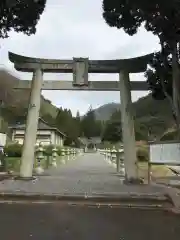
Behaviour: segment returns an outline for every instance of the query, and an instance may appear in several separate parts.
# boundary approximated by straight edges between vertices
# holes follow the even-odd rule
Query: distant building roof
[[[87,144],[92,143],[97,144],[101,143],[101,138],[99,137],[92,137],[88,139],[89,138],[84,137],[80,137],[80,141],[81,140],[83,144]]]
[[[57,129],[57,128],[49,126],[47,122],[46,122],[41,118],[39,118],[38,126],[38,130],[53,130],[57,132],[61,135],[65,137],[66,137],[66,135]],[[25,130],[26,124],[24,123],[22,124],[17,124],[9,127],[9,128],[14,129]]]
[[[101,138],[99,137],[92,137],[91,140],[93,143],[97,144],[101,143]]]

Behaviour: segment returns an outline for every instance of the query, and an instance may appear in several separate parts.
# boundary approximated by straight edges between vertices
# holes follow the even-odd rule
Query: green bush
[[[43,146],[44,151],[43,155],[44,153],[44,156],[52,156],[52,149],[56,146],[52,145],[47,145],[49,146]],[[57,152],[60,157],[61,154],[61,148],[59,147],[55,147],[57,148]]]
[[[59,150],[57,152],[60,157],[61,155],[61,151],[62,153],[61,149],[63,148],[59,147],[57,149]]]
[[[4,150],[5,152],[8,156],[9,157],[21,157],[22,153],[22,145],[15,143],[17,144],[10,144],[6,146],[5,146]]]
[[[135,153],[137,153],[137,157],[139,162],[147,162],[149,159],[149,148],[146,146],[141,146],[137,148],[137,152]]]
[[[52,156],[52,150],[54,147],[54,145],[46,145],[48,146],[43,146],[43,147],[44,153],[43,151],[44,156]]]
[[[18,173],[20,169],[20,165],[21,159],[17,157],[9,157],[7,158],[6,159],[6,167],[8,171],[18,172],[16,173]]]

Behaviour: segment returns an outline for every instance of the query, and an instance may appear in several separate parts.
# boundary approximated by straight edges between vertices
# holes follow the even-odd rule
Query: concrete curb
[[[162,194],[149,194],[135,193],[131,193],[127,192],[118,194],[119,193],[109,194],[101,194],[95,193],[92,195],[79,194],[73,195],[67,194],[61,195],[57,193],[58,194],[49,194],[35,193],[21,192],[17,191],[19,192],[1,192],[0,195],[0,201],[35,201],[43,201],[47,202],[48,201],[52,202],[56,201],[61,202],[65,201],[69,201],[78,203],[83,202],[89,203],[90,202],[94,204],[100,203],[113,204],[117,204],[120,206],[126,205],[129,206],[137,206],[156,207],[169,208],[173,206],[173,203],[170,198],[167,197]]]

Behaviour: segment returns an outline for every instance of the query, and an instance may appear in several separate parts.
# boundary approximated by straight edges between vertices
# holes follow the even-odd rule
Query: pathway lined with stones
[[[5,180],[0,182],[0,193],[28,193],[48,194],[71,195],[82,195],[105,194],[116,194],[126,192],[128,191],[133,192],[141,191],[139,192],[146,193],[152,191],[155,193],[160,193],[163,191],[161,187],[155,186],[148,187],[146,186],[141,187],[135,186],[127,186],[122,184],[122,179],[118,175],[115,168],[105,161],[103,155],[96,153],[88,153],[78,156],[73,160],[68,161],[65,165],[60,165],[56,168],[52,168],[46,171],[44,176],[40,176],[34,181],[10,180]]]

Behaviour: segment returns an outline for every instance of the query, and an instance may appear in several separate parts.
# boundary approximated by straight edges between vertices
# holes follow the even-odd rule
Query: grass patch
[[[21,158],[15,157],[6,157],[6,167],[8,171],[12,171],[16,173],[19,173],[20,172],[20,168]],[[49,168],[51,161],[49,164],[46,156],[41,162],[41,165],[43,169],[45,169]],[[34,164],[34,168],[38,167],[37,166],[37,159]]]
[[[136,143],[137,149],[138,167],[138,173],[139,177],[141,177],[147,179],[148,177],[148,170],[149,152],[149,147],[147,143],[145,142],[138,142]],[[154,178],[165,177],[174,176],[173,172],[165,165],[153,165],[152,163],[150,172],[151,170],[152,175]]]
[[[18,157],[6,157],[5,161],[6,159],[6,167],[8,171],[19,172],[20,170],[20,163],[21,159]]]
[[[151,165],[151,171],[152,175],[154,178],[165,177],[174,176],[174,175],[170,169],[165,165]],[[148,163],[144,162],[139,162],[138,165],[138,173],[139,177],[146,179],[148,178]]]
[[[12,171],[16,173],[19,173],[20,169],[21,158],[19,157],[6,157],[6,167],[8,171]],[[52,156],[46,156],[42,159],[41,164],[42,168],[45,169],[49,169],[47,168],[51,167],[52,163]],[[65,158],[67,162],[67,156],[57,156],[57,157],[56,161],[58,165],[61,164],[62,158]],[[34,164],[34,168],[36,168],[38,164],[37,159]]]

